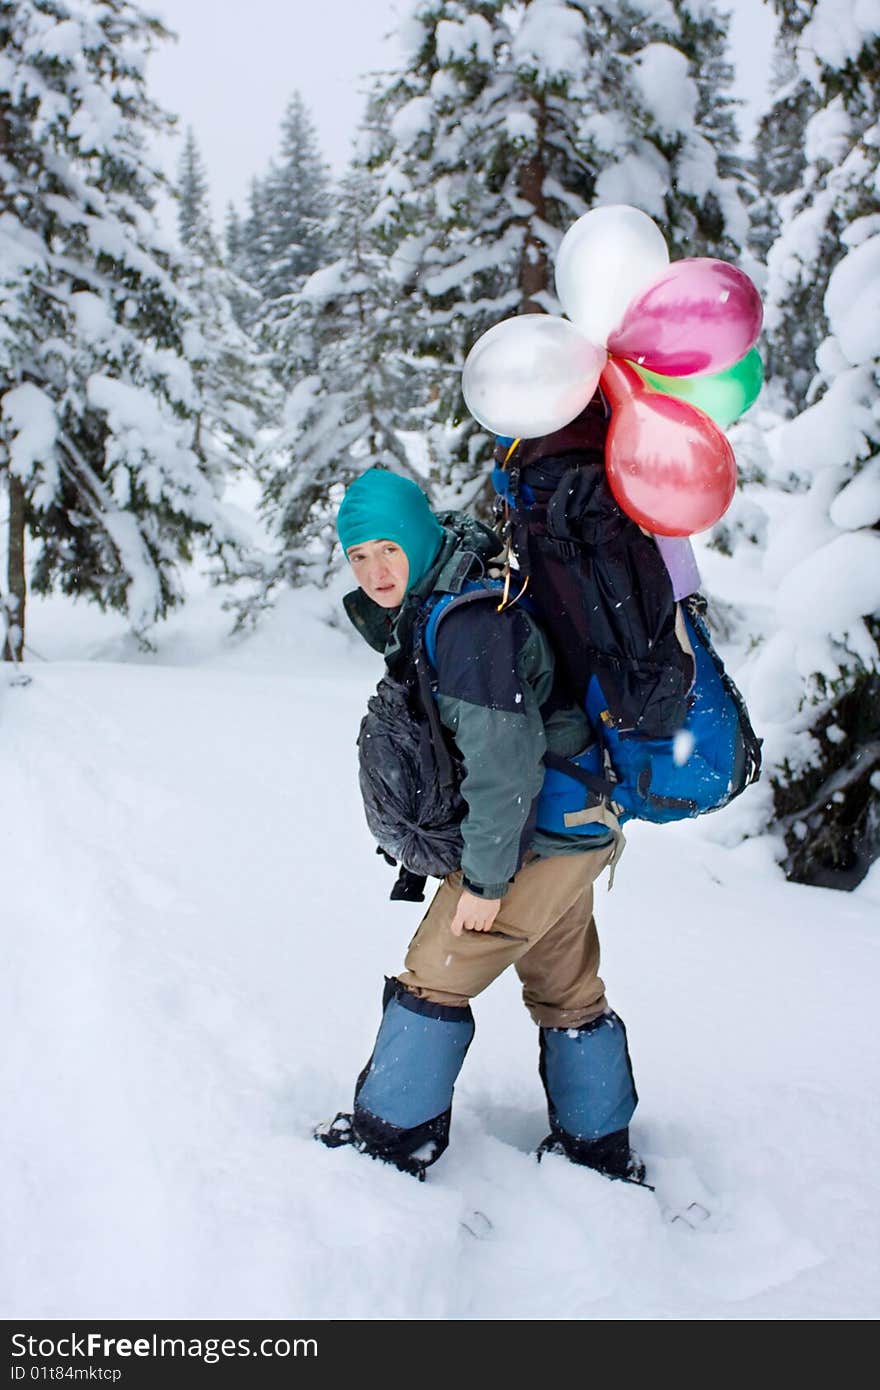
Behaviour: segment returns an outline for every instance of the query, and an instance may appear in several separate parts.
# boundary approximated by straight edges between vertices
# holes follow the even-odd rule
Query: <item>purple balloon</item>
[[[685,376],[722,372],[739,361],[753,348],[762,327],[763,309],[757,289],[745,273],[729,263],[709,258],[689,258],[675,262],[630,302],[619,328],[608,338],[609,351],[650,370],[669,376]]]

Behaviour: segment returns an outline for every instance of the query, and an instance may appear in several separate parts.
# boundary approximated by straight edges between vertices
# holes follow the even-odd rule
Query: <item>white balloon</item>
[[[608,355],[585,338],[572,324],[561,318],[542,314],[527,314],[501,322],[483,334],[470,351],[463,368],[462,387],[467,407],[479,423],[494,434],[514,437],[535,438],[553,432],[574,419],[583,410],[595,392]]]
[[[604,345],[622,320],[629,303],[669,265],[669,254],[662,232],[648,215],[630,205],[611,205],[594,209],[575,222],[563,239],[557,257],[555,277],[557,295],[569,319],[593,342]]]

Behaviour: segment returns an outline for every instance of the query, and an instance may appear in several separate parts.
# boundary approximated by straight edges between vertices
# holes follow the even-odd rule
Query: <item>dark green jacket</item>
[[[462,825],[464,886],[484,897],[503,897],[527,847],[542,855],[590,850],[608,842],[575,835],[551,836],[533,829],[533,809],[544,779],[543,755],[547,748],[565,757],[577,753],[589,742],[590,726],[584,712],[567,703],[547,713],[554,681],[554,657],[545,634],[521,606],[498,613],[494,604],[482,601],[454,608],[440,618],[436,631],[437,706],[443,723],[453,736],[465,765],[461,790],[468,809]],[[414,630],[429,597],[460,592],[468,579],[479,578],[500,548],[498,538],[487,528],[458,512],[440,516],[446,533],[438,558],[430,572],[409,592],[399,610],[383,610],[358,589],[344,599],[347,614],[368,643],[383,654],[391,674],[399,675],[411,659]]]

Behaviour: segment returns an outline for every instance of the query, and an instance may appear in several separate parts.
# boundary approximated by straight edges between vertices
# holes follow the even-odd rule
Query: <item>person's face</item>
[[[402,603],[406,590],[409,574],[409,561],[403,549],[393,541],[380,539],[361,543],[350,548],[347,553],[357,583],[372,600],[384,608],[394,608]]]

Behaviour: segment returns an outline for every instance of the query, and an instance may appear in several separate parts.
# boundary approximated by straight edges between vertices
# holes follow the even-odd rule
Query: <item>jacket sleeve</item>
[[[547,639],[524,612],[510,610],[499,614],[493,605],[483,603],[455,609],[438,623],[436,637],[437,702],[441,720],[454,737],[465,767],[461,790],[468,809],[462,825],[463,842],[462,868],[467,888],[484,897],[502,897],[520,863],[524,837],[531,834],[535,802],[543,784],[546,739],[540,709],[552,686],[553,658]]]

